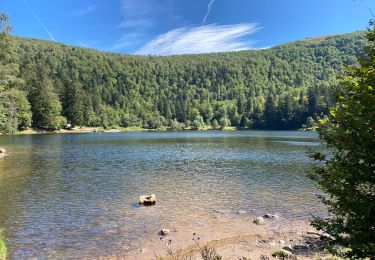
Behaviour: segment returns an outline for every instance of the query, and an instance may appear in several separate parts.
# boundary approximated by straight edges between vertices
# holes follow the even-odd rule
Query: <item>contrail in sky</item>
[[[37,15],[32,9],[27,1],[25,0],[24,2],[25,4],[28,8],[35,19],[42,27],[49,36],[52,41],[56,41],[54,37],[49,31],[48,29],[39,18]]]
[[[205,24],[208,17],[211,11],[213,5],[215,1],[216,0],[209,0],[208,7],[207,6],[207,11],[203,19],[202,24],[203,25]]]

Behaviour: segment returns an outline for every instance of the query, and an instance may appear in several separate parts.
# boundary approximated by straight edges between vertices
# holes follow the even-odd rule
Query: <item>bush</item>
[[[223,258],[219,255],[218,255],[215,249],[206,245],[202,248],[201,249],[201,255],[203,260],[220,260]]]
[[[370,258],[375,255],[375,135],[375,50],[375,25],[371,24],[372,28],[368,34],[369,46],[366,51],[367,55],[360,60],[360,67],[348,68],[347,74],[342,80],[343,89],[337,96],[337,103],[328,116],[319,120],[317,129],[321,140],[325,142],[328,149],[325,153],[316,152],[312,157],[318,162],[310,177],[317,182],[318,186],[326,195],[319,198],[328,206],[329,216],[325,218],[315,218],[312,223],[318,230],[322,230],[329,235],[324,237],[326,247],[331,253],[357,259]],[[339,248],[350,248],[344,252],[339,252]]]

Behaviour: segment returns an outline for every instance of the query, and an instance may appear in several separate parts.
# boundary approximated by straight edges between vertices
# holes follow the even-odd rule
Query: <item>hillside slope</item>
[[[308,117],[325,112],[332,104],[332,93],[338,86],[337,76],[343,72],[343,65],[356,65],[356,58],[360,56],[366,41],[364,32],[356,32],[348,34],[324,37],[313,41],[302,40],[264,50],[209,54],[160,57],[150,56],[135,56],[101,52],[90,49],[68,46],[52,42],[13,37],[9,37],[9,57],[3,60],[3,66],[13,66],[12,75],[21,80],[3,85],[5,89],[16,88],[24,91],[30,101],[33,114],[33,126],[43,128],[54,128],[40,122],[40,103],[33,93],[45,90],[56,93],[57,103],[54,116],[59,113],[74,125],[99,126],[141,126],[147,128],[157,128],[163,126],[177,128],[189,126],[198,128],[204,125],[229,125],[244,128],[283,129],[294,129],[300,127]]]

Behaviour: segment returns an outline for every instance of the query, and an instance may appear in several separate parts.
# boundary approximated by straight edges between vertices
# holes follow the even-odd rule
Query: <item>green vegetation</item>
[[[1,228],[0,230],[0,260],[5,260],[7,257],[7,249],[5,241],[5,238],[3,234],[3,230]]]
[[[20,104],[14,101],[9,106],[9,99],[0,97],[0,132],[12,132],[31,126],[43,129],[58,129],[67,122],[75,126],[127,127],[131,126],[152,129],[163,127],[174,129],[188,128],[201,129],[209,125],[217,130],[229,126],[244,129],[297,129],[306,123],[306,119],[327,112],[334,102],[332,93],[339,87],[337,76],[343,73],[342,68],[344,64],[355,65],[366,41],[364,31],[345,35],[324,37],[313,41],[300,41],[264,50],[214,54],[169,56],[171,57],[134,56],[99,52],[95,50],[68,46],[52,42],[19,38],[8,35],[10,29],[7,16],[2,15],[0,75],[0,92],[18,90]],[[7,122],[13,122],[10,127]]]
[[[292,256],[294,255],[288,251],[284,250],[274,250],[272,254],[273,257],[278,257],[276,258],[284,260],[289,259],[297,259],[297,257],[296,256]]]
[[[18,62],[15,58],[14,48],[12,48],[12,42],[7,33],[12,29],[8,22],[8,17],[4,14],[0,14],[0,89],[0,133],[14,133],[19,130],[24,130],[31,126],[31,116],[30,105],[28,101],[26,92],[22,90],[21,86],[25,83],[19,76],[20,72]]]
[[[328,148],[326,153],[317,152],[313,157],[319,162],[311,176],[317,182],[319,186],[327,195],[320,198],[328,207],[330,215],[326,218],[316,218],[312,225],[330,235],[324,237],[328,249],[335,254],[353,259],[371,259],[375,254],[375,143],[375,35],[375,25],[371,22],[371,28],[367,34],[368,44],[365,49],[365,56],[359,59],[360,67],[349,67],[346,74],[342,79],[343,87],[337,96],[337,103],[330,111],[329,116],[322,118],[318,124],[318,130],[320,137],[326,144]]]

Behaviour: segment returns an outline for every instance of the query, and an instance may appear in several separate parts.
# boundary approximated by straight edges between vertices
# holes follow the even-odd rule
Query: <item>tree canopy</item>
[[[372,258],[375,254],[375,101],[375,25],[371,22],[371,28],[367,35],[369,42],[365,49],[365,56],[359,59],[359,66],[349,67],[341,82],[342,86],[336,98],[337,102],[328,115],[320,120],[318,126],[318,132],[328,148],[325,153],[318,152],[312,157],[319,162],[311,176],[325,193],[321,198],[328,207],[330,215],[326,218],[316,218],[312,224],[331,236],[325,238],[328,248],[337,253],[338,245],[346,248],[344,255],[356,259]]]
[[[54,105],[44,103],[44,110],[54,109],[53,116],[60,116],[59,123],[64,122],[63,116],[71,125],[82,126],[124,127],[133,126],[149,128],[169,127],[178,129],[188,127],[198,129],[205,125],[212,125],[216,128],[228,125],[244,129],[296,129],[306,122],[307,118],[326,113],[334,101],[333,93],[339,86],[337,76],[343,73],[343,65],[356,65],[366,41],[365,32],[356,32],[351,34],[321,37],[317,40],[308,39],[263,50],[193,55],[183,55],[162,57],[150,56],[137,56],[100,52],[96,50],[63,45],[53,42],[20,38],[7,35],[4,31],[4,37],[0,40],[7,50],[2,53],[9,58],[0,60],[0,84],[4,91],[14,88],[23,92],[31,104],[33,115],[32,126],[37,127],[60,127],[56,122],[45,125],[40,124],[37,106],[36,105],[35,92],[50,92]],[[42,85],[37,84],[39,67],[44,69],[45,79]]]

